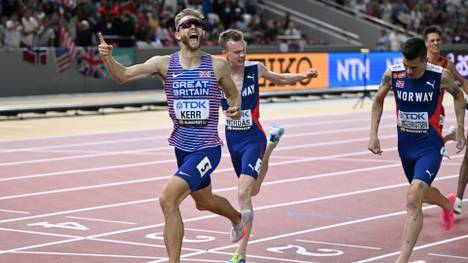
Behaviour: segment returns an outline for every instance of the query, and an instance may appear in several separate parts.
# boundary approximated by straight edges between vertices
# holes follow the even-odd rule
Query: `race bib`
[[[405,112],[399,111],[398,126],[399,126],[401,130],[409,132],[422,133],[426,133],[429,128],[429,120],[428,113],[426,112]]]
[[[206,126],[208,122],[209,116],[209,100],[199,100],[193,99],[195,100],[174,100],[173,109],[175,113],[177,121],[178,121],[179,125],[184,126]]]
[[[252,125],[252,117],[251,110],[242,110],[241,113],[241,118],[238,120],[234,120],[226,116],[226,111],[225,114],[226,118],[225,123],[227,129],[230,130],[249,130]]]

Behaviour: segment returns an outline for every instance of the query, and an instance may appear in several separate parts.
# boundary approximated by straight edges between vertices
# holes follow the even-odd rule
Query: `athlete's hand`
[[[309,78],[314,78],[318,77],[318,71],[316,69],[312,68],[311,67],[307,73],[306,77]]]
[[[371,137],[369,140],[368,149],[373,153],[379,155],[380,155],[384,152],[381,149],[380,142],[378,138],[376,137]]]
[[[464,131],[463,130],[465,129],[460,129],[464,132],[460,132],[461,131],[457,130],[456,137],[456,148],[458,149],[457,153],[460,153],[463,149],[465,147],[466,141]]]
[[[231,106],[227,109],[226,114],[226,116],[232,119],[240,119],[241,115],[241,112],[240,107],[236,106]]]
[[[98,45],[100,55],[102,59],[107,59],[111,56],[112,52],[113,46],[106,43],[101,33],[99,32],[98,31],[99,47]]]

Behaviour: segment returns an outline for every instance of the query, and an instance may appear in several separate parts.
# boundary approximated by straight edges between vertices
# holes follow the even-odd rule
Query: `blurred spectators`
[[[422,34],[423,29],[429,25],[437,25],[444,29],[444,43],[465,43],[468,38],[467,25],[468,21],[468,1],[464,0],[372,0],[345,0],[345,5],[355,10],[357,14],[365,14],[379,18],[391,24],[403,27],[406,30]]]
[[[175,14],[187,7],[202,9],[205,15],[206,36],[203,45],[216,46],[219,33],[228,28],[234,28],[245,32],[246,39],[249,44],[267,45],[278,45],[282,40],[277,36],[291,35],[298,39],[305,38],[300,41],[289,41],[295,50],[302,50],[304,44],[322,44],[322,41],[310,42],[304,34],[291,22],[288,14],[279,19],[270,19],[257,4],[257,0],[142,0],[136,1],[118,0],[0,0],[0,18],[2,22],[0,29],[0,47],[4,46],[9,48],[35,46],[60,46],[60,32],[65,31],[67,36],[75,42],[76,46],[97,46],[96,33],[101,31],[107,41],[116,47],[133,47],[144,48],[176,45],[174,18]]]

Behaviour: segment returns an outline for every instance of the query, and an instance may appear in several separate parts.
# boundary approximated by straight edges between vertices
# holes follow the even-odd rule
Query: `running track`
[[[157,197],[167,180],[175,169],[173,150],[166,145],[170,129],[147,130],[54,137],[39,139],[0,141],[0,262],[110,262],[114,263],[143,262],[148,263],[167,262],[162,236],[163,220]],[[267,130],[274,122],[286,127],[286,134],[272,156],[268,175],[260,193],[254,200],[255,212],[255,224],[248,251],[249,262],[393,262],[399,249],[403,222],[405,215],[405,194],[407,185],[397,156],[394,111],[385,111],[381,124],[380,137],[384,152],[382,156],[374,156],[367,151],[370,112],[357,112],[262,121]],[[236,247],[228,239],[229,223],[223,218],[196,210],[193,202],[189,197],[181,207],[186,229],[181,262],[224,262],[230,258]],[[424,226],[410,262],[468,262],[468,219],[466,213],[456,218],[456,224],[451,231],[442,230],[439,218],[440,209],[432,206],[424,206]],[[215,192],[226,197],[237,207],[236,181],[225,147],[222,162],[213,176],[213,188]],[[452,159],[445,159],[434,185],[446,194],[456,189],[457,176],[462,155],[456,155],[453,142],[447,146]],[[447,127],[455,121],[449,117]]]

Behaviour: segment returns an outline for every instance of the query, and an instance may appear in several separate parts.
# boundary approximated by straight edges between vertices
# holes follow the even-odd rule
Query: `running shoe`
[[[246,263],[246,261],[241,254],[237,253],[235,254],[234,254],[230,261],[226,262],[229,263]]]
[[[454,194],[452,193],[447,197],[450,203],[450,206],[448,210],[443,209],[441,214],[442,224],[445,230],[449,230],[454,224],[455,220],[454,219],[454,212],[453,212],[455,200],[456,198]]]
[[[246,232],[245,226],[251,221],[253,217],[253,213],[251,209],[246,209],[241,212],[241,219],[239,224],[235,225],[233,225],[231,230],[230,239],[233,242],[237,242],[245,236]]]
[[[273,143],[278,143],[281,137],[284,133],[285,129],[282,127],[275,125],[274,125],[270,128],[269,133],[269,141]]]
[[[461,215],[462,203],[462,202],[460,198],[456,197],[455,203],[453,209],[454,213],[459,215],[460,213]]]

